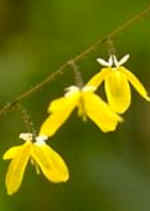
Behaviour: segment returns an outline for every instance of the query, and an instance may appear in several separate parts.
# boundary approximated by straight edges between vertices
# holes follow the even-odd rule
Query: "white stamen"
[[[80,90],[79,87],[75,86],[71,86],[65,89],[66,92],[64,96],[67,97],[74,93],[79,91]]]
[[[101,58],[97,58],[97,62],[103,66],[110,67],[114,66],[113,65],[117,67],[118,67],[124,64],[125,63],[126,63],[130,56],[131,55],[127,54],[122,58],[121,58],[119,62],[117,58],[115,55],[111,55],[108,60],[108,62]]]
[[[103,66],[109,67],[110,66],[109,62],[108,62],[101,58],[97,58],[97,60],[96,58],[97,62]]]
[[[70,92],[74,91],[72,92],[77,91],[80,89],[78,87],[73,85],[74,86],[72,86],[65,88],[65,91],[69,92],[72,91]]]
[[[115,55],[113,55],[113,62],[116,67],[119,67],[119,63]]]
[[[32,133],[21,133],[20,135],[19,133],[19,138],[24,140],[27,141],[32,141],[32,137],[33,137]]]
[[[109,58],[108,63],[109,63],[109,67],[112,67],[113,63],[113,58],[112,54]]]
[[[89,91],[94,92],[96,89],[96,87],[94,86],[86,86],[82,88],[82,91],[86,91],[84,92]]]
[[[46,144],[45,143],[45,141],[49,138],[46,136],[38,136],[35,138],[36,140],[35,144],[40,145]]]
[[[127,60],[131,57],[129,56],[131,55],[127,54],[123,57],[122,57],[118,63],[119,65],[120,66],[127,62]]]

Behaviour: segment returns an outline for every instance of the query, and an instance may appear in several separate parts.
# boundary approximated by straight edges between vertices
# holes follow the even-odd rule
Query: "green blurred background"
[[[63,156],[69,166],[71,178],[66,184],[53,184],[48,182],[43,175],[37,176],[35,170],[31,165],[27,168],[21,190],[11,197],[6,194],[4,183],[8,162],[1,161],[0,182],[0,210],[5,211],[18,211],[37,210],[68,211],[150,211],[150,104],[146,102],[132,89],[132,105],[128,111],[124,116],[125,120],[114,133],[103,134],[91,121],[83,123],[77,116],[75,111],[68,121],[49,142],[52,147]],[[0,0],[0,105],[2,106],[11,101],[17,96],[43,79],[49,74],[56,71],[58,67],[67,60],[72,58],[88,47],[97,40],[102,37],[124,21],[146,7],[150,2],[149,0],[116,1],[92,0],[64,0],[60,1],[52,0]],[[129,69],[137,75],[150,93],[150,15],[132,26],[127,30],[119,34],[115,41],[115,45],[119,58],[127,53],[131,53],[131,58],[126,65]],[[38,130],[41,123],[47,116],[46,112],[49,101],[63,95],[64,88],[74,84],[72,70],[68,68],[64,75],[58,76],[55,80],[48,84],[37,92],[22,101],[23,105],[28,109],[34,123],[35,128]],[[1,144],[0,151],[1,155],[11,146],[23,143],[18,137],[19,132],[26,132],[26,128],[19,112],[15,110],[2,116],[0,120],[1,122],[0,132],[1,136]],[[97,50],[89,55],[78,63],[78,64],[85,82],[95,73],[99,70],[100,66],[96,61],[97,56],[108,58],[107,50],[103,44]]]

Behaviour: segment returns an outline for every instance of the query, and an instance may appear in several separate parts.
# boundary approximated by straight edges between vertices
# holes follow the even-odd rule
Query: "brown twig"
[[[79,87],[82,88],[84,84],[82,76],[80,71],[79,70],[78,66],[77,65],[74,61],[75,60],[70,60],[69,63],[72,68],[74,75],[75,80],[75,84]]]
[[[12,103],[7,104],[0,109],[0,115],[8,110],[15,105],[17,105],[15,104],[33,93],[38,90],[49,82],[53,80],[56,76],[63,73],[66,67],[70,66],[70,61],[74,61],[72,62],[75,63],[82,59],[86,56],[91,52],[95,50],[99,45],[104,43],[108,40],[111,40],[115,38],[118,34],[126,29],[131,25],[141,19],[145,16],[150,12],[150,5],[148,5],[147,8],[137,14],[126,21],[115,29],[110,33],[107,34],[104,38],[100,39],[92,45],[87,49],[72,59],[68,61],[59,67],[58,70],[48,76],[47,78],[40,82],[36,85],[22,94],[17,97],[16,98]]]
[[[28,109],[25,109],[23,105],[19,103],[16,103],[16,107],[17,109],[20,113],[22,119],[28,132],[30,132],[34,135],[32,136],[36,136],[36,129],[35,131],[34,126],[30,116],[27,110]]]

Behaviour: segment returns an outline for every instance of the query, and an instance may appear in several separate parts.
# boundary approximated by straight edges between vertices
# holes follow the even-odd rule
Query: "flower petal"
[[[148,97],[148,94],[146,90],[142,84],[134,74],[129,71],[125,68],[124,67],[120,67],[120,71],[125,74],[125,75],[129,81],[140,95],[148,101],[150,101],[150,97]]]
[[[112,71],[106,79],[105,82],[105,89],[108,101],[110,106],[111,106],[112,110],[118,113],[124,113],[128,108],[131,102],[131,94],[129,84],[125,76],[122,72],[119,71],[120,68],[119,68],[112,70]]]
[[[49,117],[45,120],[41,127],[39,135],[42,136],[51,136],[55,134],[55,133],[59,128],[67,119],[72,112],[75,107],[77,104],[80,94],[80,92],[78,92],[66,97],[60,98],[53,101],[52,102],[49,107],[49,112],[52,112]]]
[[[5,152],[3,156],[3,160],[6,160],[15,158],[18,154],[18,153],[22,147],[23,146],[14,146],[16,147],[12,147]]]
[[[19,188],[22,182],[25,169],[27,165],[30,155],[31,146],[31,142],[27,142],[23,145],[22,145],[15,156],[15,158],[10,162],[6,176],[6,180],[5,181],[8,194],[11,195],[16,192]]]
[[[101,85],[101,83],[105,80],[106,76],[108,76],[110,72],[111,68],[103,68],[100,72],[96,74],[90,79],[86,85],[87,86],[93,86],[97,88]]]
[[[47,179],[55,183],[64,182],[65,182],[68,180],[69,176],[69,172],[67,167],[64,161],[61,156],[57,153],[50,147],[46,144],[37,144],[35,143],[33,147],[32,156],[34,160],[41,169],[41,170]]]
[[[93,93],[87,92],[85,92],[83,96],[84,104],[84,106],[86,113],[91,120],[104,132],[114,131],[115,130],[118,123],[122,121],[122,118],[112,111],[108,105],[97,95]]]

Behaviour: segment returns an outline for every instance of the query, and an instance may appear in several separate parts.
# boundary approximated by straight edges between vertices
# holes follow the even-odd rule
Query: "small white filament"
[[[71,86],[65,89],[66,92],[64,96],[67,97],[74,93],[79,91],[79,87],[75,86]]]
[[[32,137],[33,137],[32,133],[21,133],[20,135],[19,133],[19,138],[24,140],[27,141],[32,141]]]
[[[120,66],[127,62],[127,61],[130,57],[129,53],[128,55],[127,53],[125,56],[121,58],[119,62],[119,66]]]
[[[118,67],[119,67],[119,63],[115,55],[113,55],[113,61],[115,66]]]
[[[112,67],[113,63],[113,58],[112,54],[109,58],[108,63],[109,63],[109,67]]]
[[[115,55],[111,55],[108,60],[108,62],[101,58],[97,58],[97,62],[103,66],[110,67],[112,67],[114,65],[116,67],[118,67],[122,65],[127,62],[127,61],[130,57],[129,53],[128,55],[127,53],[125,56],[120,59],[120,61],[118,61],[117,57]]]
[[[110,66],[109,62],[108,62],[101,58],[97,58],[97,60],[96,58],[97,62],[103,66],[109,67]]]
[[[38,136],[35,138],[36,140],[35,144],[40,145],[46,144],[45,143],[45,141],[49,138],[46,136]]]
[[[95,86],[86,86],[82,88],[82,91],[86,91],[85,92],[89,91],[93,92],[97,89],[96,88]]]

